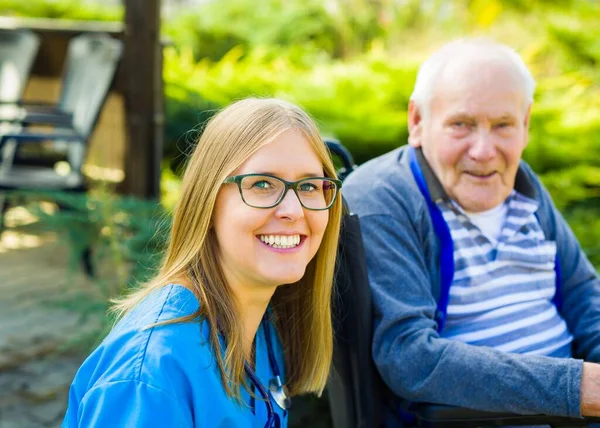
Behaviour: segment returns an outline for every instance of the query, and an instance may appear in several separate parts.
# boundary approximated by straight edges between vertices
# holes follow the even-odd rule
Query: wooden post
[[[124,81],[127,139],[125,154],[125,174],[124,193],[144,198],[158,199],[160,192],[160,169],[163,147],[163,125],[164,119],[162,69],[162,48],[160,42],[160,0],[123,0],[125,8],[125,28],[124,37],[125,47],[122,62]]]

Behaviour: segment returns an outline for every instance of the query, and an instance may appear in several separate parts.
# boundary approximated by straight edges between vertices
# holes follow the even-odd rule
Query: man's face
[[[523,91],[518,76],[505,65],[488,63],[446,69],[433,91],[429,114],[424,116],[413,103],[409,108],[409,143],[416,147],[422,147],[424,155],[449,196],[468,212],[479,212],[491,209],[501,204],[512,191],[522,152],[526,146],[530,109],[525,107]]]

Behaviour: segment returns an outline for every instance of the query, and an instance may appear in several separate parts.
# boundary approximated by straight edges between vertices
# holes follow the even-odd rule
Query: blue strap
[[[559,254],[557,248],[555,259],[555,292],[552,301],[560,313],[563,303],[562,286],[562,274],[560,264]],[[535,214],[539,224],[541,225],[540,219],[537,210]]]
[[[440,288],[435,317],[437,324],[437,331],[441,332],[445,324],[448,304],[450,287],[453,280],[454,272],[454,250],[453,243],[449,228],[440,210],[432,200],[416,155],[416,150],[411,146],[409,149],[409,162],[411,170],[420,191],[426,201],[435,232],[440,242]]]
[[[555,294],[552,300],[556,307],[559,312],[561,311],[563,303],[562,286],[561,287],[562,281],[562,274],[560,265],[560,261],[557,249],[555,260],[555,267],[556,287]]]

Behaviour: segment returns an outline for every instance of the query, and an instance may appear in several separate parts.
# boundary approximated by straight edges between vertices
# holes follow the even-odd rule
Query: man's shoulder
[[[362,216],[367,215],[385,215],[397,212],[398,207],[402,206],[415,208],[424,202],[412,175],[408,162],[408,146],[403,146],[364,163],[351,173],[344,183],[343,194],[352,211]]]
[[[520,160],[519,167],[515,180],[515,190],[527,197],[539,201],[537,202],[542,202],[543,195],[542,184],[540,179],[529,164],[524,160]]]

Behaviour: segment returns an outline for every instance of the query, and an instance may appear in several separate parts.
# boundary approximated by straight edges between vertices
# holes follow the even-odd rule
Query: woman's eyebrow
[[[299,175],[299,177],[300,179],[313,177],[322,177],[324,176],[324,172],[322,169],[321,171],[314,173],[316,172],[307,173]]]
[[[313,177],[322,177],[324,176],[324,172],[322,169],[321,171],[315,172],[316,171],[301,173],[303,174],[296,175],[297,179],[301,179]],[[285,175],[280,172],[275,172],[271,170],[259,170],[261,171],[252,172],[253,174],[257,174],[270,175],[282,178],[282,175]]]

